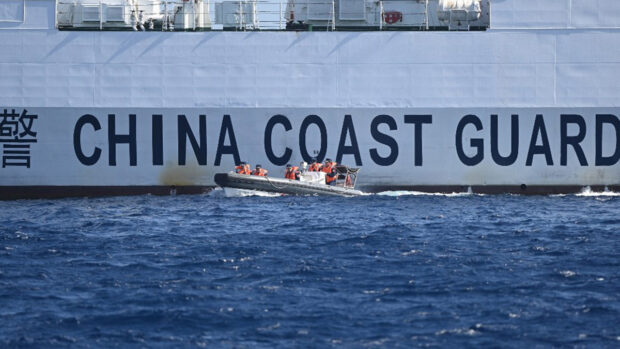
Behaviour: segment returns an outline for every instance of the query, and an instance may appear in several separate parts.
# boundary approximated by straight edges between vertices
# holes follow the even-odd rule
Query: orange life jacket
[[[334,171],[331,173],[327,173],[325,179],[326,177],[326,183],[328,184],[334,181],[338,178],[338,174]]]
[[[335,168],[336,163],[334,162],[330,162],[329,164],[322,166],[324,167],[320,170],[326,173],[326,183],[328,184],[334,181],[338,178],[338,174]]]
[[[332,172],[333,171],[336,164],[335,162],[330,162],[330,163],[323,165],[322,166],[321,171],[326,173],[328,174]]]
[[[235,172],[239,174],[251,175],[250,165],[248,164],[245,165],[239,165],[235,167]]]
[[[257,176],[266,176],[268,172],[268,171],[262,168],[258,169],[256,169],[250,174]]]
[[[298,167],[294,166],[293,167],[287,168],[287,169],[285,173],[285,178],[293,180],[296,180],[297,178],[298,171]]]
[[[321,169],[322,165],[319,163],[312,163],[309,167],[308,171],[314,172],[318,172],[322,170]]]

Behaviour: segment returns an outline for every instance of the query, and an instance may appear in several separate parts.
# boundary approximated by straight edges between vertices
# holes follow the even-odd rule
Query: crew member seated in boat
[[[321,170],[323,173],[324,171],[326,175],[325,180],[326,178],[326,184],[331,185],[335,185],[336,183],[336,179],[338,178],[338,174],[336,170],[336,162],[333,162],[331,159],[327,158],[324,163]]]
[[[338,177],[338,173],[335,167],[332,167],[332,168],[331,172],[327,173],[326,174],[325,178],[326,182],[326,184],[330,185],[334,185],[336,184],[336,180]]]
[[[323,169],[326,165],[327,166],[331,168],[335,168],[333,167],[337,166],[337,162],[333,161],[329,158],[327,158],[322,166]]]
[[[293,180],[299,180],[300,174],[299,170],[297,166],[292,166],[289,164],[287,164],[285,174],[285,178]]]
[[[238,174],[242,174],[249,175],[251,174],[250,165],[242,161],[235,168],[235,172]]]
[[[235,166],[235,173],[239,174],[243,174],[243,173],[245,170],[245,162],[241,161],[238,165]]]
[[[311,163],[308,169],[308,171],[313,172],[320,172],[322,167],[322,163],[318,162],[317,158],[313,158]]]
[[[252,172],[251,175],[260,176],[265,176],[269,173],[268,172],[265,168],[264,170],[260,164],[257,164],[255,168]]]
[[[336,164],[336,162],[334,162],[329,158],[327,158],[324,162],[324,163],[321,167],[321,171],[326,173],[331,173],[334,168],[335,168]]]

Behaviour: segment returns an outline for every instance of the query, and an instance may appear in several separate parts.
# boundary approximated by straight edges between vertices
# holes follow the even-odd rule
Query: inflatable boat
[[[224,188],[234,188],[292,195],[311,195],[334,196],[350,197],[363,195],[364,193],[358,190],[354,189],[356,179],[359,169],[349,168],[345,166],[338,166],[337,169],[339,174],[335,185],[329,185],[325,184],[325,173],[321,172],[302,172],[297,180],[240,174],[234,172],[224,173],[216,173],[214,179],[215,183]]]

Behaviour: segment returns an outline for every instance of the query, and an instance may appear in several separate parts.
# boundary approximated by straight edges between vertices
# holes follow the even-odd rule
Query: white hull
[[[282,177],[286,163],[296,164],[313,156],[330,157],[344,164],[364,168],[358,179],[358,186],[366,189],[420,186],[526,185],[530,186],[589,185],[616,185],[620,183],[620,167],[616,159],[618,140],[614,124],[602,121],[617,120],[620,108],[520,109],[516,108],[410,109],[381,108],[333,109],[232,108],[152,109],[127,108],[27,108],[28,113],[39,116],[34,122],[37,137],[30,149],[30,169],[23,166],[6,166],[0,169],[1,184],[9,186],[43,185],[48,186],[185,186],[213,186],[213,174],[232,169],[236,161],[246,161],[266,167],[272,176]],[[578,123],[567,123],[567,132],[563,142],[561,127],[563,119],[582,120],[583,139],[574,148],[568,137],[578,135],[580,127]],[[323,147],[318,124],[312,124],[303,131],[304,119],[325,124]],[[492,115],[497,115],[497,137],[491,131]],[[544,126],[547,138],[543,141],[542,130],[535,127],[537,117]],[[281,123],[270,123],[271,119],[291,124],[288,132]],[[518,115],[516,129],[512,131],[513,115]],[[135,130],[130,132],[131,119],[135,120]],[[201,135],[200,122],[201,117],[205,124]],[[112,126],[118,139],[111,138]],[[496,148],[501,160],[492,155]],[[196,150],[192,145],[192,138],[196,141]],[[568,119],[567,114],[580,116]],[[477,120],[482,129],[476,130]],[[602,128],[597,130],[597,119]],[[300,145],[305,139],[305,149]],[[355,145],[351,130],[355,133]]]
[[[510,21],[508,1],[498,2],[488,32],[262,32],[258,33],[62,32],[50,27],[30,30],[38,24],[29,22],[0,31],[0,109],[37,116],[32,125],[36,140],[28,149],[28,166],[0,166],[0,186],[5,199],[9,192],[66,187],[213,187],[213,173],[230,171],[238,159],[265,166],[273,177],[283,175],[285,163],[296,163],[316,154],[338,159],[344,164],[364,168],[358,179],[358,188],[373,191],[392,189],[435,188],[458,192],[470,186],[475,190],[508,191],[547,187],[549,192],[574,191],[584,186],[608,186],[614,191],[620,184],[620,83],[620,30],[608,16],[600,16],[600,24],[579,16],[578,2],[566,23],[557,18],[546,24],[539,18],[530,17],[528,22]],[[518,135],[512,131],[512,115],[517,115]],[[498,133],[492,133],[493,115],[497,115]],[[550,10],[562,13],[566,9],[549,5]],[[135,129],[130,131],[131,115],[135,115]],[[321,143],[320,124],[325,126]],[[353,145],[352,129],[358,143]]]

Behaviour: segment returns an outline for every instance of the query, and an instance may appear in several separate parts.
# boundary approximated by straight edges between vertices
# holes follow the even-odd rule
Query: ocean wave
[[[609,197],[616,197],[620,196],[620,192],[616,192],[610,191],[607,186],[602,192],[598,192],[592,191],[591,187],[589,186],[585,186],[580,193],[574,195],[584,197],[602,197],[600,196]]]

